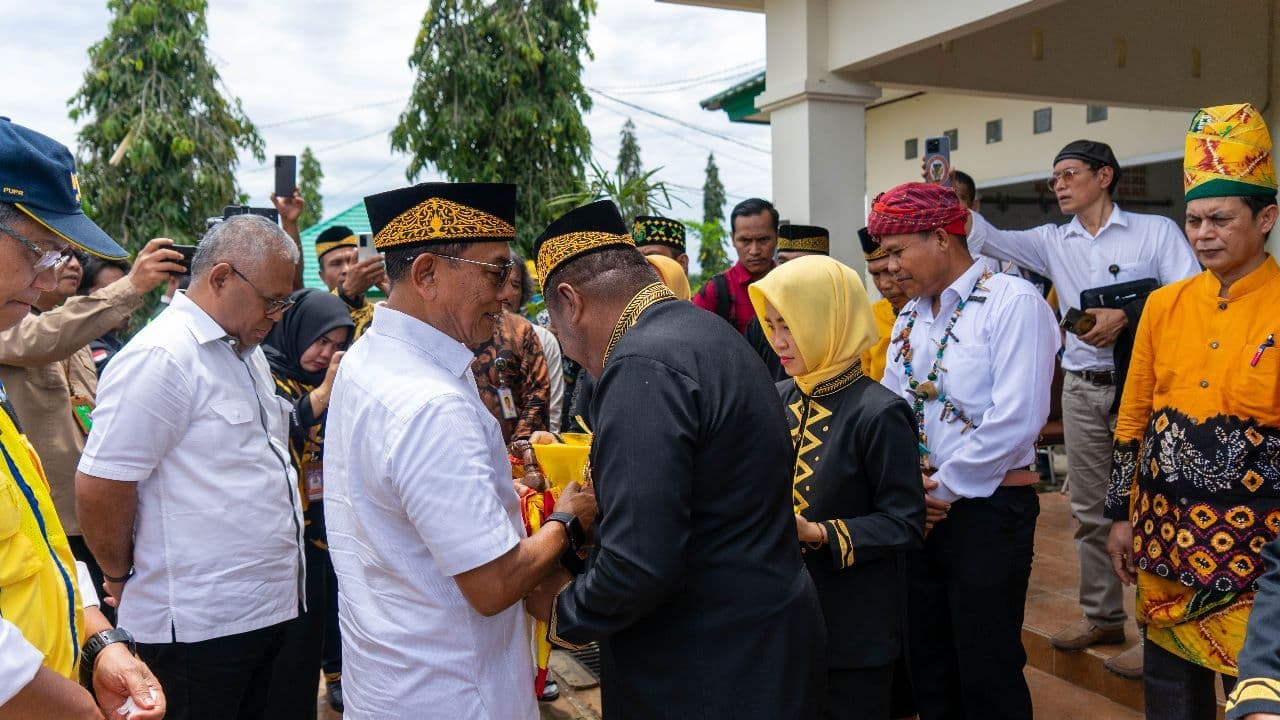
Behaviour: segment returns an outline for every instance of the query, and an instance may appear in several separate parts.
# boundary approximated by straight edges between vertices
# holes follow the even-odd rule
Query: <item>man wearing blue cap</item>
[[[40,461],[21,430],[4,388],[0,385],[0,592],[0,715],[6,718],[96,718],[116,715],[125,705],[138,707],[129,718],[161,718],[167,708],[161,687],[146,665],[134,657],[132,636],[110,624],[97,608],[97,597],[82,565],[75,563],[66,536],[57,517]],[[0,117],[0,331],[18,324],[30,311],[42,292],[54,290],[57,270],[67,262],[73,247],[100,257],[123,258],[127,253],[82,213],[74,163],[70,151],[52,139]],[[93,689],[93,697],[74,682],[78,674],[81,684]]]

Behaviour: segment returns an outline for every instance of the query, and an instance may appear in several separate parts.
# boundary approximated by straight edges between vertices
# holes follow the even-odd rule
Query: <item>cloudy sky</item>
[[[411,90],[413,76],[406,62],[428,1],[424,0],[274,0],[209,0],[207,49],[220,71],[225,91],[238,97],[266,143],[267,163],[245,157],[237,176],[255,204],[265,204],[273,185],[272,154],[298,154],[309,144],[322,163],[326,215],[346,208],[368,194],[405,184],[406,158],[390,152],[388,136]],[[703,172],[708,153],[714,151],[731,204],[744,197],[770,194],[768,127],[730,123],[723,113],[702,111],[697,102],[764,68],[765,33],[762,15],[686,7],[647,0],[601,0],[588,37],[595,57],[585,62],[584,84],[593,90],[595,106],[586,119],[597,161],[612,169],[616,162],[619,129],[628,116],[636,123],[645,169],[662,168],[658,176],[670,185],[677,202],[675,217],[700,218]],[[76,93],[87,65],[87,47],[105,35],[110,17],[104,0],[62,0],[40,3],[23,0],[0,0],[0,66],[7,68],[0,83],[0,113],[74,146],[76,126],[66,115],[66,100]]]

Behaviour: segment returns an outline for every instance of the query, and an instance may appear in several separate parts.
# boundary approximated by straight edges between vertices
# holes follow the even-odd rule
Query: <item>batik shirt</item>
[[[534,431],[549,430],[549,405],[550,383],[544,352],[530,321],[513,313],[503,312],[501,321],[495,324],[492,339],[473,349],[475,356],[472,366],[480,396],[501,426],[505,443],[528,438]],[[510,412],[503,409],[503,387],[512,394]]]

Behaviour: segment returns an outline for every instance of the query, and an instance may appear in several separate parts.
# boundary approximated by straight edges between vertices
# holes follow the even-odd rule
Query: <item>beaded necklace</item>
[[[990,271],[985,271],[975,283],[971,293],[959,301],[946,326],[931,367],[924,382],[920,382],[915,376],[912,362],[914,350],[911,344],[910,337],[918,316],[918,309],[913,309],[906,324],[894,343],[901,346],[894,360],[901,359],[908,384],[908,391],[913,397],[912,405],[917,423],[922,468],[930,469],[928,457],[930,453],[924,415],[925,404],[929,401],[939,401],[942,406],[939,419],[948,423],[962,421],[965,425],[962,434],[975,426],[974,422],[958,407],[951,402],[936,384],[942,372],[948,372],[940,363],[951,340],[959,341],[953,330],[968,302],[979,291],[988,292],[982,283],[993,275]],[[977,300],[985,301],[985,297]]]

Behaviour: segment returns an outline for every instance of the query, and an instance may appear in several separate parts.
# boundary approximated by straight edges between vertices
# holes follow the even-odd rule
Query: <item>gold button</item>
[[[1216,340],[1210,343],[1211,350],[1212,349],[1217,349],[1219,348],[1219,344]]]
[[[1200,383],[1200,387],[1204,388],[1208,388],[1209,384],[1207,380],[1201,380]]]
[[[1226,302],[1219,302],[1218,307],[1221,310],[1226,310],[1228,306]]]

